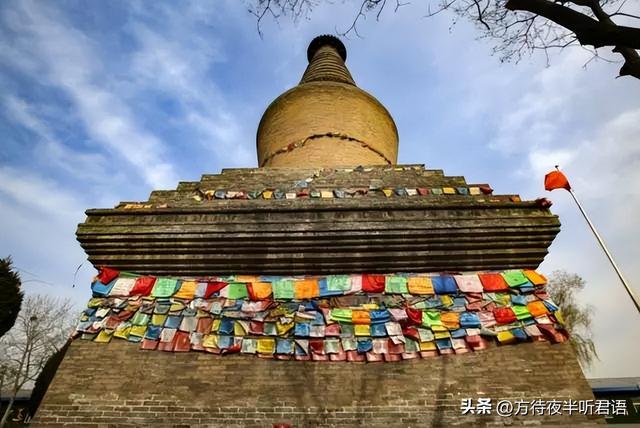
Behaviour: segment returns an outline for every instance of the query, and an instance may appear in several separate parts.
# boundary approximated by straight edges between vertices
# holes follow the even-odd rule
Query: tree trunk
[[[3,428],[5,425],[11,412],[14,401],[15,403],[16,392],[14,392],[12,397],[11,398],[5,411],[1,421],[0,422],[0,428]]]

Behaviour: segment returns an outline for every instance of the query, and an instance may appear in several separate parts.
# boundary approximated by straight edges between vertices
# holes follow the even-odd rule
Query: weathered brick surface
[[[34,425],[40,427],[73,425],[103,427],[122,426],[195,427],[271,427],[273,423],[286,422],[296,427],[364,426],[373,427],[473,426],[590,425],[602,420],[583,416],[530,416],[503,418],[496,415],[461,416],[460,406],[461,398],[490,397],[494,400],[507,399],[594,399],[569,344],[533,343],[491,348],[483,352],[393,363],[326,363],[266,360],[239,355],[220,357],[202,353],[168,353],[139,350],[137,346],[123,341],[115,341],[107,345],[76,341],[71,346],[35,418]]]
[[[560,229],[559,219],[548,210],[533,201],[521,201],[508,195],[463,195],[387,196],[380,190],[373,190],[362,196],[349,198],[243,199],[235,200],[219,199],[195,201],[193,197],[197,189],[203,192],[225,189],[236,191],[275,189],[288,192],[294,190],[297,182],[313,177],[310,186],[316,190],[377,187],[390,189],[401,188],[468,187],[463,177],[445,177],[440,170],[424,170],[421,166],[407,166],[398,168],[374,167],[353,171],[270,168],[224,170],[222,174],[203,176],[201,182],[182,182],[175,191],[153,192],[148,205],[152,208],[132,209],[93,209],[87,211],[87,220],[78,227],[77,236],[91,263],[143,274],[185,276],[206,276],[212,274],[329,274],[367,272],[430,272],[520,269],[538,266],[547,254],[547,249]]]

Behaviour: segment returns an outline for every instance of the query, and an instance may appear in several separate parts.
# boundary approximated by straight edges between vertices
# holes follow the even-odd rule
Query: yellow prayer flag
[[[121,329],[117,329],[114,333],[113,336],[121,339],[128,339],[131,330],[131,326],[127,326],[127,327]]]
[[[419,343],[420,351],[434,351],[437,349],[434,341],[430,341],[428,342],[421,342]]]
[[[246,331],[243,325],[237,320],[235,321],[234,322],[234,336],[244,336],[246,335]]]
[[[104,329],[99,332],[99,334],[94,338],[94,342],[101,343],[106,343],[110,342],[111,339],[113,334],[113,331],[108,331]]]
[[[516,337],[508,330],[503,331],[499,332],[497,338],[500,343],[505,344],[512,343],[516,341]]]
[[[151,324],[154,325],[159,326],[163,326],[166,320],[167,316],[168,315],[154,314],[153,313],[151,320]]]
[[[147,327],[146,325],[136,325],[131,327],[129,335],[133,336],[140,337],[143,337],[146,331]]]
[[[456,194],[456,189],[452,187],[443,187],[443,193],[446,194]]]
[[[275,339],[271,338],[261,338],[257,340],[257,351],[258,353],[269,354],[273,354],[275,351]]]
[[[434,324],[430,326],[431,330],[435,333],[437,332],[441,332],[448,331],[446,327],[443,325],[438,325]]]
[[[375,303],[365,303],[361,305],[362,309],[371,310],[375,310],[379,308],[379,305]]]
[[[419,295],[426,294],[434,294],[434,291],[432,283],[431,278],[427,276],[416,276],[414,277],[409,277],[407,282],[408,290],[410,294],[415,294]]]
[[[259,277],[254,275],[237,275],[233,278],[236,278],[234,282],[247,283],[251,283],[259,281]]]
[[[194,298],[197,285],[197,281],[183,281],[179,290],[173,297],[177,298],[186,299],[190,300]]]
[[[203,347],[212,348],[216,348],[217,346],[218,340],[218,336],[209,334],[204,336],[203,341],[202,343]]]
[[[445,339],[450,338],[450,333],[447,331],[443,331],[441,332],[435,332],[434,334],[434,338],[437,339]]]
[[[295,324],[294,322],[290,322],[286,323],[281,322],[281,318],[276,321],[276,329],[278,336],[285,336],[288,332],[294,328]]]
[[[370,325],[364,324],[357,324],[354,326],[354,330],[355,336],[370,336]]]

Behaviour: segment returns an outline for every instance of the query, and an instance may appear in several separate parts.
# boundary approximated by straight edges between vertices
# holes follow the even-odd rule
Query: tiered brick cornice
[[[137,209],[125,209],[133,203],[126,202],[113,209],[93,209],[87,211],[87,220],[79,226],[77,236],[93,265],[106,265],[133,272],[178,275],[193,275],[237,272],[287,274],[315,273],[468,270],[482,270],[538,267],[560,227],[557,217],[533,201],[521,201],[513,195],[439,195],[386,197],[382,191],[370,191],[365,195],[350,198],[242,199],[195,200],[193,196],[204,191],[226,190],[279,189],[289,191],[296,183],[312,176],[309,189],[368,188],[372,185],[393,188],[412,187],[469,186],[462,177],[446,177],[438,170],[425,170],[419,166],[401,167],[371,167],[363,170],[247,169],[224,170],[221,175],[206,175],[198,182],[182,182],[175,191],[153,191],[149,200],[132,205]]]

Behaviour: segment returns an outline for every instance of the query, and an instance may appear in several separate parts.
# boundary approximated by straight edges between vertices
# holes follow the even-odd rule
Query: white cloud
[[[0,247],[4,253],[0,257],[11,255],[16,266],[33,274],[23,274],[24,284],[28,293],[45,293],[72,298],[78,305],[89,296],[87,288],[71,289],[75,267],[85,262],[78,280],[87,283],[93,273],[74,235],[76,224],[84,219],[83,211],[87,203],[68,191],[59,187],[51,181],[27,171],[5,166],[0,168],[0,206],[2,206],[2,220],[0,224]]]
[[[20,35],[16,40],[21,49],[21,54],[41,60],[38,68],[45,71],[39,78],[49,84],[62,89],[73,102],[88,134],[121,159],[128,161],[135,170],[152,187],[173,187],[177,179],[172,164],[165,159],[165,151],[162,141],[146,130],[136,125],[136,119],[130,108],[122,102],[121,97],[111,91],[106,83],[108,79],[101,68],[101,58],[94,54],[94,47],[91,40],[83,33],[68,25],[58,11],[49,5],[25,1],[17,4],[15,9],[4,13],[4,22]],[[23,65],[21,61],[4,57],[13,65],[19,67]]]
[[[542,148],[531,150],[528,155],[528,161],[531,168],[527,170],[527,174],[531,174],[535,177],[542,177],[547,173],[553,170],[556,165],[566,166],[570,164],[577,155],[576,149],[567,148],[561,149],[555,149]]]
[[[184,115],[178,117],[189,130],[196,130],[197,140],[202,146],[216,155],[218,162],[225,164],[241,164],[252,165],[256,159],[252,149],[251,136],[240,124],[234,112],[230,110],[225,99],[209,74],[212,66],[216,63],[227,61],[214,39],[206,38],[194,31],[184,31],[196,27],[197,22],[208,15],[179,14],[172,10],[163,10],[164,24],[160,32],[139,21],[134,21],[129,24],[129,28],[136,40],[138,48],[132,55],[132,75],[137,85],[162,91],[181,105]]]
[[[37,137],[33,155],[39,162],[40,166],[50,167],[54,166],[67,172],[77,179],[95,181],[95,178],[106,176],[106,158],[99,153],[74,150],[60,142],[47,124],[36,115],[33,107],[23,100],[19,99],[12,95],[6,95],[4,99],[4,106],[10,120],[29,130]]]
[[[84,205],[80,200],[71,193],[59,188],[51,182],[26,171],[11,167],[5,166],[0,166],[0,191],[10,198],[10,205],[19,204],[31,210],[36,210],[43,216],[59,219],[69,215],[78,216],[78,213],[82,214]]]

